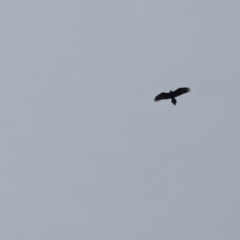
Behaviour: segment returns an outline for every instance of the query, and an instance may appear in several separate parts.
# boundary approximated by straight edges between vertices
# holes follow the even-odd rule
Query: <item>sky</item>
[[[225,240],[240,240],[240,193],[239,189],[240,177],[240,127],[239,99],[240,59],[240,1],[204,0],[199,1],[183,0],[120,0],[57,0],[29,1],[3,0],[0,9],[1,38],[0,43],[0,147],[0,207],[0,238],[6,240],[46,240],[50,239],[93,240]],[[176,107],[169,100],[156,103],[152,100],[159,93],[174,90],[180,87],[189,87],[191,92],[179,97]]]

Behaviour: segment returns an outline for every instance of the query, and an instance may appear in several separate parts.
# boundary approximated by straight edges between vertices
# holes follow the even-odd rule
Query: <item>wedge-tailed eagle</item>
[[[175,98],[179,96],[188,92],[190,92],[190,89],[186,87],[183,88],[179,88],[176,90],[175,91],[171,91],[168,93],[163,92],[156,96],[154,100],[157,102],[158,101],[162,100],[171,99],[171,101],[175,106],[177,102]]]

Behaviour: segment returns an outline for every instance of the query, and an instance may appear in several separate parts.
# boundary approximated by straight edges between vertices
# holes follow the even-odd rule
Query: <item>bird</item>
[[[156,102],[157,102],[161,100],[171,99],[172,104],[176,105],[177,101],[175,98],[179,96],[188,92],[190,92],[190,88],[184,87],[182,88],[178,88],[177,90],[173,91],[172,90],[168,93],[163,92],[156,96],[154,100]]]

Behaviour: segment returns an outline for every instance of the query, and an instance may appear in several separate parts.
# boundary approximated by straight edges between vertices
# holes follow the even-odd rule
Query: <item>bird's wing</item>
[[[190,89],[185,87],[183,88],[179,88],[173,92],[174,97],[175,97],[179,96],[188,92],[190,92]]]
[[[165,99],[169,99],[170,98],[169,93],[164,93],[164,92],[156,96],[154,100],[157,101]]]

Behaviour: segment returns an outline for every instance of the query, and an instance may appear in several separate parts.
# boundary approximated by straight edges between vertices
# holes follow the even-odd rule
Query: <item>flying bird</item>
[[[171,101],[175,106],[177,102],[175,98],[179,96],[188,92],[190,92],[190,89],[186,87],[183,88],[179,88],[176,90],[175,91],[171,91],[168,93],[163,92],[156,96],[154,100],[157,102],[158,101],[162,100],[171,99]]]

